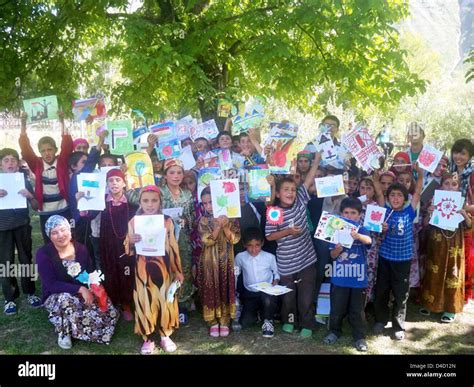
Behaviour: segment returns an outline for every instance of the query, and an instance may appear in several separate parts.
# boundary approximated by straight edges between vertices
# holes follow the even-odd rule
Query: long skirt
[[[109,344],[114,333],[119,316],[118,312],[109,299],[107,301],[107,312],[102,312],[96,303],[89,306],[85,304],[82,299],[69,293],[56,293],[48,297],[44,304],[45,309],[49,312],[48,320],[55,326],[55,331],[64,335],[70,335],[72,338],[89,342],[102,343]]]
[[[162,336],[170,336],[175,329],[179,327],[179,317],[177,293],[172,302],[167,302],[167,292],[172,282],[168,260],[163,257],[151,257],[137,256],[135,276],[135,289],[133,294],[135,305],[135,333],[141,335],[144,340],[148,340],[150,335],[155,334]]]

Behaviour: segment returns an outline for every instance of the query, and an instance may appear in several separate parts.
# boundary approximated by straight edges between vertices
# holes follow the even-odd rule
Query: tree
[[[408,9],[405,1],[347,0],[222,0],[218,1],[202,0],[144,0],[136,10],[129,9],[127,1],[85,1],[80,2],[50,1],[42,5],[22,5],[19,12],[28,22],[10,18],[0,29],[9,44],[7,52],[8,70],[0,88],[8,90],[9,99],[0,101],[3,106],[11,102],[12,81],[17,73],[34,73],[42,86],[53,90],[65,100],[80,82],[97,89],[98,62],[113,63],[120,75],[114,84],[107,85],[115,112],[139,107],[148,116],[201,112],[203,120],[215,116],[217,98],[226,97],[237,100],[253,94],[281,99],[290,105],[308,109],[318,108],[327,90],[337,90],[338,102],[362,106],[374,104],[384,108],[392,105],[405,95],[412,95],[424,88],[424,82],[410,70],[405,62],[405,52],[400,49],[397,30],[392,26],[407,15]],[[24,27],[20,35],[15,29],[20,23]],[[34,43],[43,36],[40,48]],[[14,8],[11,2],[1,8]],[[94,58],[86,54],[91,51],[95,53]],[[17,60],[20,53],[25,63]]]

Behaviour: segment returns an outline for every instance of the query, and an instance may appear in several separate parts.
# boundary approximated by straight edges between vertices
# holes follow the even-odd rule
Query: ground
[[[213,338],[209,337],[207,328],[198,312],[192,312],[189,326],[181,327],[172,337],[178,346],[177,354],[354,354],[359,353],[353,348],[349,327],[346,323],[343,337],[333,346],[323,345],[322,340],[327,331],[325,326],[319,324],[312,339],[301,339],[295,334],[290,335],[282,332],[280,324],[276,324],[275,337],[271,339],[262,338],[259,327],[238,333],[233,333],[227,338]],[[26,303],[24,297],[18,300],[18,314],[14,316],[6,316],[0,312],[0,354],[138,354],[141,344],[141,338],[133,333],[133,323],[121,320],[118,324],[116,332],[110,346],[74,341],[72,350],[64,351],[57,346],[57,336],[47,318],[47,312],[43,309],[32,310]],[[439,314],[426,317],[418,313],[418,306],[411,301],[408,306],[407,323],[407,338],[402,342],[392,341],[387,328],[387,335],[377,337],[368,335],[369,354],[474,354],[474,303],[467,305],[464,312],[458,316],[453,324],[441,324]],[[33,221],[34,252],[42,244],[36,215]],[[369,314],[369,328],[374,323]]]

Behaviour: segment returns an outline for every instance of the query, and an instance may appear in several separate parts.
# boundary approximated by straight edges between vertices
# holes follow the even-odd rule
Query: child
[[[160,347],[166,352],[172,352],[176,351],[176,345],[170,337],[174,330],[179,327],[178,306],[177,295],[172,302],[167,302],[166,297],[170,285],[176,280],[182,283],[184,279],[182,271],[178,245],[174,235],[174,223],[170,217],[165,216],[166,239],[165,244],[165,255],[157,257],[136,255],[135,287],[133,293],[133,297],[135,305],[135,333],[141,335],[144,341],[141,350],[141,354],[152,354],[155,347],[155,336],[160,335]],[[146,186],[141,190],[139,198],[140,207],[136,215],[154,215],[161,214],[161,196],[160,189],[155,186]],[[134,224],[136,217],[129,221],[128,230],[128,237],[126,241],[126,253],[130,256],[130,245],[142,241],[142,236],[135,233]]]
[[[395,181],[396,177],[394,173],[390,171],[387,171],[380,174],[380,179],[379,179],[382,192],[386,198],[388,189]]]
[[[78,138],[73,141],[73,152],[82,152],[86,154],[87,156],[89,149],[89,144],[87,140],[83,138]]]
[[[278,207],[273,207],[271,211],[278,213],[277,219],[273,221],[267,215],[267,223],[265,229],[266,236],[269,241],[276,240],[278,245],[277,250],[277,261],[281,284],[294,290],[282,296],[282,304],[281,315],[283,323],[283,332],[292,333],[297,322],[301,328],[300,337],[308,338],[312,336],[312,332],[315,327],[316,267],[316,255],[308,228],[306,213],[306,208],[310,199],[308,189],[313,182],[322,155],[318,152],[311,168],[306,177],[304,184],[298,190],[292,178],[285,177],[278,182],[276,189],[276,196],[278,200]]]
[[[375,291],[375,317],[374,334],[382,334],[389,317],[389,309],[388,304],[391,291],[394,297],[392,326],[396,340],[403,340],[405,336],[405,323],[407,303],[409,292],[409,280],[411,260],[413,255],[413,224],[416,208],[420,200],[420,195],[423,184],[423,174],[421,168],[415,163],[415,169],[418,173],[418,178],[410,206],[403,207],[408,198],[408,192],[405,186],[398,183],[391,185],[387,191],[387,199],[390,206],[386,205],[386,200],[383,194],[379,179],[378,169],[374,175],[374,182],[378,204],[387,208],[387,214],[383,229],[384,233],[380,248],[377,272],[377,281]]]
[[[351,231],[351,237],[355,240],[350,248],[345,248],[340,244],[330,247],[331,258],[334,259],[331,281],[331,294],[330,298],[331,306],[329,325],[330,332],[324,339],[325,344],[334,344],[342,334],[342,324],[344,317],[348,314],[356,349],[364,352],[368,350],[368,346],[365,340],[365,315],[364,311],[366,298],[365,290],[367,286],[366,251],[365,245],[370,245],[372,241],[367,230],[362,227],[357,231]],[[355,225],[360,225],[362,205],[358,198],[346,198],[342,201],[340,210],[343,217],[350,220]]]
[[[198,272],[200,278],[198,282],[200,286],[201,300],[203,307],[203,318],[210,327],[210,337],[225,337],[229,335],[229,328],[230,320],[236,317],[235,291],[234,260],[233,245],[240,240],[240,233],[238,222],[234,219],[229,220],[226,216],[221,215],[217,219],[213,218],[212,202],[210,188],[205,188],[201,194],[201,200],[206,214],[199,220],[199,230],[203,246],[200,262],[200,268]]]
[[[297,154],[297,169],[296,167],[297,172],[299,172],[301,181],[304,181],[308,172],[310,170],[313,157],[313,154],[308,151],[302,151]]]
[[[38,147],[41,157],[36,156],[31,146],[26,130],[26,125],[27,115],[24,111],[21,116],[21,131],[19,142],[23,157],[27,162],[29,167],[35,176],[35,193],[39,206],[41,230],[45,244],[50,241],[45,232],[44,226],[47,219],[54,214],[61,215],[68,219],[70,218],[70,213],[67,202],[68,196],[69,175],[68,166],[68,159],[73,150],[73,142],[71,137],[65,129],[63,112],[58,113],[62,129],[62,136],[61,151],[58,157],[56,154],[58,149],[54,140],[48,136],[40,138],[38,142]]]
[[[129,221],[136,213],[137,207],[129,202],[124,192],[126,186],[124,173],[120,170],[116,169],[112,169],[107,174],[107,186],[110,192],[106,198],[106,209],[101,213],[100,236],[100,254],[102,267],[105,277],[104,285],[108,294],[115,306],[121,305],[123,312],[123,316],[126,321],[131,321],[133,317],[131,313],[130,305],[133,301],[134,271],[135,264],[134,260],[125,253],[124,242],[127,235],[127,225]]]
[[[350,197],[355,197],[359,196],[359,193],[357,189],[359,184],[359,175],[358,171],[349,171],[348,175],[347,188],[346,194]]]
[[[256,139],[255,131],[252,130],[248,133],[240,133],[240,146],[241,150],[240,155],[246,158],[243,164],[244,168],[250,167],[259,164],[265,163],[265,159],[257,151],[257,145],[259,149],[261,149]]]
[[[408,153],[404,152],[398,152],[394,157],[393,165],[390,169],[390,171],[397,175],[404,172],[410,172],[412,171],[412,167],[410,157]]]
[[[16,247],[20,264],[32,266],[32,239],[29,213],[28,208],[19,208],[0,210],[0,263],[3,267],[9,264],[14,264],[15,252]],[[15,300],[19,295],[18,285],[15,277],[8,274],[1,276],[2,289],[5,300],[4,311],[5,315],[13,315],[17,313],[17,308]],[[17,151],[9,148],[5,148],[0,151],[0,158],[2,173],[15,173],[19,171],[20,159]],[[22,275],[21,280],[22,292],[27,295],[27,301],[29,305],[36,308],[42,305],[40,298],[35,295],[35,283],[31,275]],[[31,185],[25,177],[25,188],[17,192],[27,199],[34,210],[38,210],[38,203],[35,198],[33,189]],[[0,191],[0,198],[16,192],[9,192],[8,187],[3,187]]]
[[[426,272],[423,282],[422,303],[423,307],[419,312],[427,316],[431,312],[442,313],[441,322],[450,323],[454,321],[456,313],[462,312],[464,304],[464,285],[465,280],[464,275],[465,264],[464,247],[464,228],[471,229],[472,223],[470,215],[463,209],[458,211],[464,218],[464,224],[460,224],[458,228],[454,231],[447,231],[434,226],[430,226],[427,255]],[[447,191],[459,191],[459,181],[453,178],[453,174],[445,174],[442,178],[441,189]],[[431,214],[434,208],[430,206],[429,213]]]

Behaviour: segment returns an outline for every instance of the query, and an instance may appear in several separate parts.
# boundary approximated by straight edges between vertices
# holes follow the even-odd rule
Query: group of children
[[[390,320],[395,339],[404,340],[407,303],[411,287],[423,314],[442,313],[441,322],[451,323],[472,295],[472,278],[474,270],[471,217],[474,213],[472,160],[473,143],[465,138],[455,142],[449,158],[443,157],[432,175],[420,168],[416,160],[423,147],[424,131],[418,127],[407,134],[411,148],[395,155],[393,165],[386,171],[378,169],[370,175],[360,170],[349,160],[342,170],[322,161],[321,154],[309,146],[297,155],[296,170],[290,174],[268,176],[273,193],[266,203],[249,201],[245,193],[249,187],[242,171],[265,163],[273,149],[260,146],[257,132],[252,130],[235,138],[224,130],[213,141],[203,138],[183,140],[183,145],[191,144],[197,165],[186,172],[180,159],[159,160],[155,148],[158,138],[149,134],[147,151],[152,161],[156,184],[133,190],[127,190],[126,163],[107,173],[106,209],[102,211],[79,211],[76,204],[84,194],[78,191],[77,174],[105,167],[118,166],[120,158],[107,152],[103,134],[92,150],[84,139],[73,140],[67,132],[61,114],[62,138],[60,153],[53,138],[43,137],[38,142],[39,158],[28,141],[25,113],[19,143],[22,157],[30,168],[25,173],[25,189],[20,192],[39,213],[44,243],[50,242],[43,228],[49,216],[60,215],[71,220],[75,240],[87,246],[96,268],[104,272],[106,292],[125,320],[135,320],[135,332],[143,338],[141,354],[153,353],[157,340],[164,351],[171,352],[177,348],[170,336],[180,324],[188,324],[188,314],[199,304],[211,337],[227,337],[231,330],[245,329],[260,321],[263,337],[274,337],[274,318],[280,318],[283,332],[309,338],[316,327],[316,301],[322,282],[331,282],[329,332],[323,341],[330,346],[342,335],[342,321],[347,315],[357,350],[367,351],[365,311],[372,305],[375,313],[374,333],[381,334]],[[205,166],[204,155],[211,151],[217,154],[229,149],[241,189],[241,218],[213,217],[211,190],[207,187],[198,195],[198,171]],[[21,263],[32,263],[31,227],[28,209],[0,209],[0,263],[13,262],[15,246]],[[438,189],[461,192],[466,201],[460,213],[465,221],[454,231],[447,231],[428,224],[433,207],[430,201],[420,202],[423,189],[434,179]],[[135,216],[159,214],[167,208],[182,208],[179,220],[165,216],[166,239],[164,256],[151,257],[135,254],[135,245],[145,236],[135,233]],[[350,248],[313,238],[313,234],[323,211],[338,215],[359,228],[350,234],[354,242]],[[314,180],[318,177],[345,174],[345,195],[317,198]],[[377,204],[388,209],[381,234],[361,227],[368,204]],[[4,277],[2,281],[6,315],[18,313],[15,301],[19,294],[16,278]],[[2,173],[11,173],[20,171],[20,157],[14,149],[5,148],[0,151]],[[26,277],[20,281],[31,305],[38,308],[42,302],[35,294],[34,281]],[[291,289],[280,297],[257,291],[253,285],[263,282]],[[335,146],[340,147],[337,137],[340,121],[334,116],[328,116],[321,122],[328,126]],[[174,300],[167,299],[168,289],[178,281],[180,287]],[[0,197],[7,195],[9,191],[2,187]],[[279,221],[268,215],[275,210]],[[174,230],[179,226],[179,238]]]

